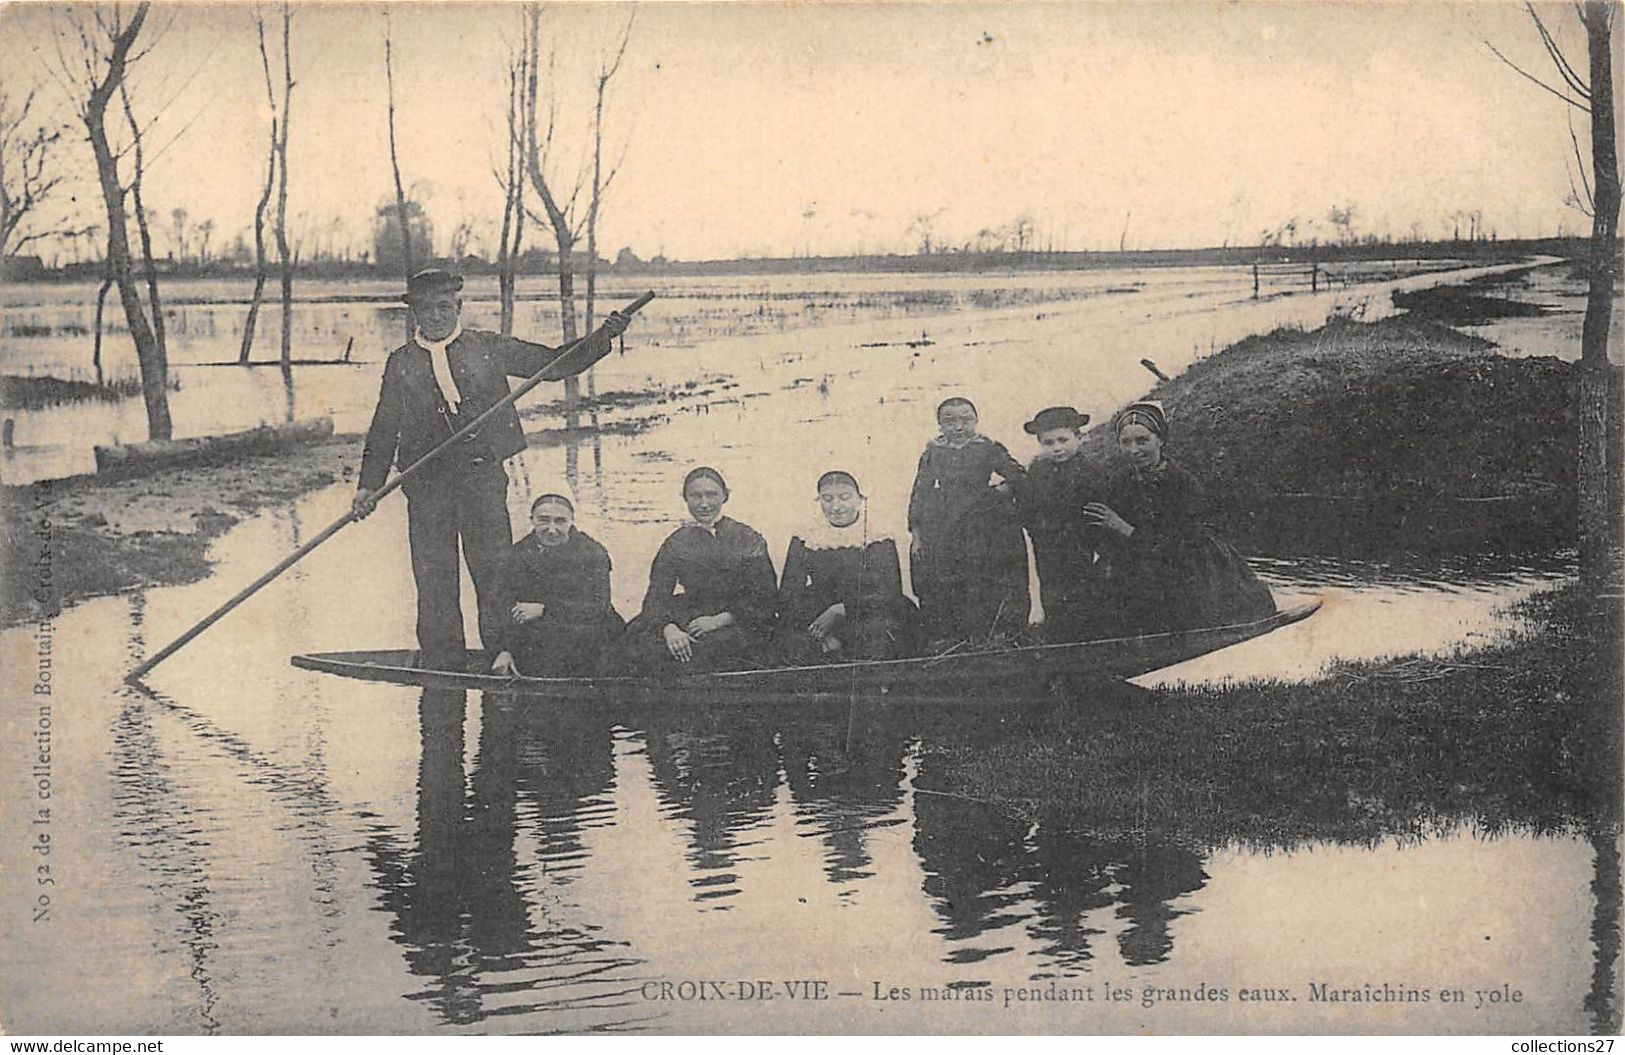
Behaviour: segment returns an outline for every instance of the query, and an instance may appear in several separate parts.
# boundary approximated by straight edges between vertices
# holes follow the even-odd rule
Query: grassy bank
[[[209,542],[247,515],[289,502],[349,475],[360,457],[360,437],[350,436],[238,459],[223,464],[169,468],[136,477],[112,480],[91,476],[0,490],[0,517],[5,543],[0,556],[0,625],[10,625],[52,614],[79,601],[152,585],[196,582],[210,573]],[[49,544],[50,593],[41,590],[40,567]],[[49,522],[49,541],[39,533],[42,521]]]
[[[1171,423],[1170,452],[1205,483],[1215,524],[1248,549],[1273,552],[1337,552],[1363,540],[1386,550],[1471,547],[1453,532],[1469,517],[1537,518],[1521,542],[1551,549],[1571,542],[1572,521],[1561,514],[1574,495],[1578,432],[1574,406],[1579,376],[1574,364],[1548,358],[1509,358],[1494,354],[1492,345],[1425,319],[1401,316],[1370,324],[1338,318],[1313,331],[1285,329],[1243,340],[1153,388],[1148,397],[1163,401]],[[1115,462],[1115,435],[1108,421],[1089,432],[1087,451],[1104,466]],[[1368,531],[1351,530],[1351,519],[1369,516]]]
[[[1175,841],[1206,846],[1240,843],[1281,848],[1324,838],[1360,844],[1474,823],[1486,829],[1566,830],[1619,824],[1620,623],[1618,597],[1593,602],[1574,586],[1532,598],[1519,607],[1527,628],[1495,647],[1454,657],[1340,665],[1308,685],[1271,683],[1160,692],[1135,701],[1077,702],[994,733],[936,742],[921,773],[927,786],[986,801],[1033,819],[1110,838],[1152,831]]]

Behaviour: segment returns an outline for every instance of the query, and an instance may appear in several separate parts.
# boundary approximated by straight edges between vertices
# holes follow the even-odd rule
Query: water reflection
[[[869,846],[870,833],[878,828],[907,823],[898,813],[904,799],[905,762],[914,742],[895,722],[887,722],[884,705],[866,701],[851,704],[844,715],[837,709],[820,719],[785,727],[780,742],[784,770],[803,836],[817,838],[825,850],[825,875],[831,884],[843,884],[872,877],[873,861]]]
[[[1004,807],[947,793],[916,789],[914,845],[926,873],[924,889],[943,925],[937,930],[952,943],[946,961],[959,964],[977,963],[1016,949],[1016,927],[1037,943],[1033,955],[1045,965],[1034,977],[1074,976],[1089,970],[1107,922],[1102,912],[1115,906],[1118,954],[1126,965],[1135,967],[1166,963],[1174,952],[1169,923],[1186,912],[1180,900],[1202,889],[1208,878],[1199,852],[1143,834],[1128,838],[1109,838],[1020,819]]]
[[[1609,1036],[1619,1032],[1621,1023],[1618,983],[1618,972],[1621,959],[1621,942],[1622,872],[1619,832],[1599,828],[1590,832],[1589,839],[1593,853],[1594,869],[1591,889],[1595,906],[1591,929],[1593,960],[1592,984],[1584,999],[1584,1008],[1591,1016],[1592,1032]]]
[[[646,724],[646,744],[656,790],[664,815],[686,826],[689,845],[685,855],[696,874],[690,881],[695,902],[723,901],[738,894],[738,865],[750,859],[758,840],[752,834],[767,823],[779,784],[780,760],[773,730],[763,722],[717,720],[694,714],[687,722],[681,713],[675,717],[658,713]]]
[[[1173,946],[1168,923],[1185,912],[1173,906],[1177,899],[1201,889],[1208,877],[1197,854],[1188,849],[1146,840],[1123,847],[1117,876],[1122,886],[1117,916],[1130,924],[1119,934],[1118,941],[1124,961],[1132,966],[1161,963],[1169,959]]]
[[[142,863],[145,885],[155,903],[180,917],[178,925],[164,929],[178,937],[195,992],[188,996],[172,995],[180,1006],[189,1006],[199,1032],[214,1036],[221,1028],[213,1013],[218,998],[213,959],[221,916],[214,908],[213,869],[208,853],[213,812],[201,803],[188,800],[187,791],[162,755],[145,697],[133,690],[126,692],[113,729],[114,821],[122,838]]]
[[[371,841],[369,856],[411,974],[427,979],[428,987],[407,997],[428,1002],[447,1023],[468,1024],[496,1016],[567,1011],[570,1030],[615,1028],[636,1015],[629,998],[637,986],[625,973],[638,962],[595,921],[576,919],[554,890],[583,859],[580,831],[593,823],[613,782],[609,725],[589,715],[550,715],[546,723],[529,721],[507,701],[489,697],[482,709],[472,775],[464,780],[465,695],[459,691],[424,690],[419,707],[421,746],[415,843],[380,834]]]

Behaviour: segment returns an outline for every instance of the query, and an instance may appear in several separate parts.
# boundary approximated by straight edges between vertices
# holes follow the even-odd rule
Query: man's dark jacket
[[[386,364],[378,403],[366,437],[361,463],[359,487],[370,492],[384,486],[392,463],[405,469],[509,394],[508,376],[530,378],[558,355],[555,348],[479,330],[464,330],[448,348],[448,363],[462,400],[457,413],[449,411],[435,380],[429,352],[414,340],[394,351]],[[498,463],[524,450],[526,443],[517,412],[510,404],[461,444],[460,459]],[[546,380],[559,380],[580,373],[608,353],[612,342],[601,334],[594,334],[546,370]],[[459,458],[448,453],[447,468]]]

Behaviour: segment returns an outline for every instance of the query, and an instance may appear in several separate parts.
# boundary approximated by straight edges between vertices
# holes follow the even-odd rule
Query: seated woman
[[[667,537],[654,558],[642,612],[634,619],[604,673],[648,674],[666,671],[706,671],[750,668],[765,661],[776,608],[775,574],[763,536],[747,526],[720,514],[730,494],[720,472],[703,466],[686,475],[682,492],[692,518]]]
[[[913,606],[902,591],[900,559],[893,537],[868,532],[866,500],[852,474],[837,470],[824,473],[816,484],[822,518],[790,540],[780,584],[778,645],[781,657],[797,666],[854,660],[894,659],[906,654]]]
[[[492,668],[495,674],[537,676],[589,676],[595,673],[603,651],[623,630],[624,622],[611,605],[611,559],[603,546],[574,526],[574,506],[567,496],[554,492],[539,496],[530,508],[533,531],[512,546],[501,581],[511,605]]]
[[[1128,468],[1108,484],[1104,500],[1083,506],[1084,523],[1103,527],[1103,543],[1110,561],[1107,620],[1119,634],[1136,634],[1232,624],[1263,618],[1276,610],[1272,596],[1233,546],[1213,535],[1203,524],[1201,487],[1190,473],[1163,454],[1169,426],[1160,402],[1142,401],[1129,405],[1117,418],[1118,444]]]

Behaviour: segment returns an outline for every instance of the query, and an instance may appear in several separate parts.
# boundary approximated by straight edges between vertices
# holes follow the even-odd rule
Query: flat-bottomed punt
[[[1321,605],[1318,600],[1248,623],[1073,643],[976,650],[964,648],[929,657],[646,677],[508,677],[497,674],[420,668],[413,650],[346,651],[295,655],[290,660],[295,667],[368,681],[429,688],[502,691],[556,699],[648,697],[766,699],[885,694],[898,697],[989,702],[1045,692],[1074,680],[1123,680],[1168,667],[1271,632],[1310,617]],[[480,664],[484,653],[469,651],[468,663]]]

